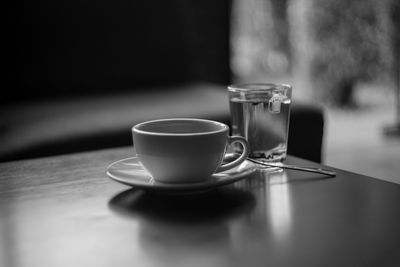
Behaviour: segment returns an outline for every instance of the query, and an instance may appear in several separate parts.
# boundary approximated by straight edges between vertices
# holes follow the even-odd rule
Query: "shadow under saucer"
[[[251,211],[255,205],[255,199],[252,193],[229,186],[226,186],[200,194],[174,195],[157,194],[135,189],[129,189],[118,194],[111,199],[108,204],[110,209],[119,214],[136,217],[161,221],[178,222],[202,222],[234,217]]]

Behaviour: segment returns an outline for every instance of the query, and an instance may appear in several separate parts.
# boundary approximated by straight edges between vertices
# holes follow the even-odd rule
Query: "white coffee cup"
[[[225,171],[240,165],[247,158],[249,151],[249,146],[246,140],[240,136],[229,136],[229,127],[222,123],[210,120],[187,118],[174,118],[168,119],[153,120],[137,124],[132,129],[134,147],[138,157],[142,165],[152,176],[154,180],[166,183],[181,183],[200,182],[210,177],[213,173]],[[244,149],[241,155],[235,160],[226,164],[221,164],[225,156],[227,146],[235,142],[241,143]]]

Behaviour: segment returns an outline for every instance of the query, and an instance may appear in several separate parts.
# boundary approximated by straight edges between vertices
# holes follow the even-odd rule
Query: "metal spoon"
[[[275,167],[279,168],[296,170],[300,171],[316,173],[323,174],[331,177],[335,177],[336,176],[336,172],[332,170],[324,169],[320,168],[302,167],[290,165],[288,165],[280,163],[269,163],[258,160],[257,160],[250,158],[246,158],[250,161],[264,166],[271,167]]]

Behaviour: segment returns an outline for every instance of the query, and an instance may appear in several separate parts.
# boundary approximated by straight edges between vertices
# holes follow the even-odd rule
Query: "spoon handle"
[[[324,169],[320,168],[302,167],[291,165],[287,165],[279,163],[269,163],[257,160],[250,158],[248,158],[249,161],[265,166],[272,167],[276,167],[285,169],[289,169],[301,171],[316,173],[327,175],[333,177],[337,176],[336,175],[336,172],[332,170]]]

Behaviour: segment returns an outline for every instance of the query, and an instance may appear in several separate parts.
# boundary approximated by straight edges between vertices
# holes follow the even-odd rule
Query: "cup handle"
[[[228,139],[228,146],[236,142],[240,142],[243,147],[243,151],[239,158],[238,158],[235,160],[226,164],[221,165],[217,170],[217,172],[222,172],[233,168],[239,165],[246,160],[247,156],[248,156],[250,151],[249,149],[249,145],[245,138],[244,138],[240,136],[229,136]]]

